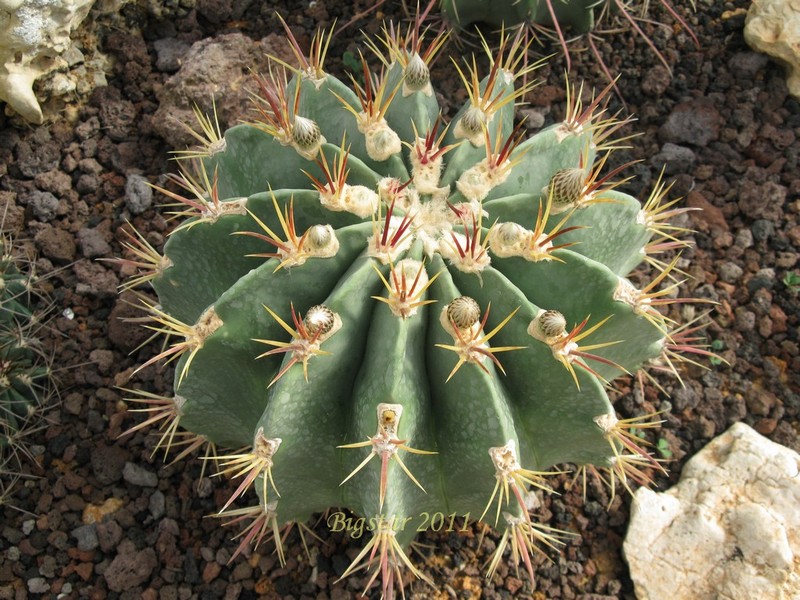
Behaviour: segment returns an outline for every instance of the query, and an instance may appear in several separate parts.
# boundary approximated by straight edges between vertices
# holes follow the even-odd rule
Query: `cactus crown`
[[[455,64],[470,100],[445,126],[427,69],[444,40],[421,27],[419,18],[405,33],[388,25],[379,41],[368,44],[381,63],[376,73],[362,56],[363,84],[351,79],[352,88],[324,71],[322,60],[329,38],[319,33],[305,58],[289,33],[301,67],[260,76],[256,122],[236,127],[181,156],[181,172],[171,178],[183,191],[161,190],[177,203],[181,221],[169,237],[163,258],[134,234],[127,244],[139,269],[135,284],[152,283],[160,303],[142,299],[153,328],[168,333],[167,349],[146,363],[177,360],[174,399],[140,393],[147,421],[163,426],[159,448],[177,444],[179,426],[188,430],[181,456],[199,447],[246,447],[218,458],[221,473],[231,475],[237,487],[222,512],[236,522],[252,518],[237,554],[271,532],[280,547],[279,527],[300,523],[333,506],[376,518],[372,538],[347,573],[365,563],[382,577],[384,595],[390,596],[404,566],[421,576],[404,553],[426,512],[486,519],[504,531],[489,571],[494,572],[508,545],[533,575],[529,555],[540,545],[558,547],[564,534],[535,522],[529,511],[531,491],[551,491],[548,467],[570,463],[599,476],[612,490],[647,481],[659,464],[627,429],[646,426],[651,420],[618,421],[604,389],[608,382],[652,359],[671,366],[690,345],[673,343],[674,322],[662,312],[676,283],[657,289],[676,269],[651,255],[684,245],[667,219],[682,211],[665,202],[662,184],[644,204],[616,189],[618,169],[601,175],[620,124],[605,109],[606,90],[585,105],[572,87],[567,120],[526,139],[513,110],[531,84],[521,83],[520,57],[527,50],[518,37],[503,36],[482,79],[474,60]],[[644,260],[663,269],[640,289],[625,277]],[[253,486],[258,504],[242,510],[230,507]]]

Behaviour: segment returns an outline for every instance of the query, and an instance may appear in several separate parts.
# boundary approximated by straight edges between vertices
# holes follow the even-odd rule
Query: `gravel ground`
[[[96,90],[86,103],[70,105],[59,120],[39,127],[24,126],[0,115],[0,207],[7,205],[6,227],[36,246],[55,314],[46,337],[60,381],[60,403],[47,413],[47,426],[33,439],[36,464],[25,465],[26,477],[0,507],[0,598],[348,598],[357,596],[365,581],[359,576],[336,582],[362,544],[319,523],[313,530],[323,539],[306,557],[295,531],[288,536],[286,567],[280,568],[270,546],[227,564],[236,546],[217,520],[207,518],[230,496],[231,483],[201,476],[199,460],[164,466],[161,457],[151,458],[154,439],[141,432],[119,439],[119,435],[141,419],[126,414],[118,386],[126,385],[134,369],[159,351],[140,327],[122,320],[135,314],[116,288],[124,278],[118,265],[100,260],[120,255],[125,221],[130,220],[158,248],[170,227],[145,182],[158,183],[169,169],[167,140],[179,135],[163,113],[175,99],[168,80],[182,63],[191,44],[224,35],[239,57],[249,58],[249,43],[280,31],[272,2],[182,1],[127,4],[120,15],[102,15],[89,38],[115,61],[108,87]],[[597,42],[611,71],[621,73],[619,88],[637,122],[627,130],[641,133],[615,161],[640,160],[625,191],[637,194],[651,185],[666,161],[674,197],[685,196],[687,205],[703,209],[686,216],[697,246],[684,254],[691,279],[680,293],[715,301],[707,334],[721,358],[704,370],[693,367],[684,372],[684,389],[673,380],[660,380],[670,397],[648,384],[640,394],[630,379],[619,382],[616,407],[624,417],[665,409],[665,424],[654,436],[671,449],[670,477],[657,479],[662,490],[676,481],[684,461],[733,423],[742,420],[771,439],[799,451],[800,367],[799,339],[800,291],[787,285],[787,274],[797,273],[800,248],[800,104],[788,95],[782,69],[746,47],[742,33],[747,2],[701,3],[689,20],[701,43],[698,50],[681,28],[644,26],[672,68],[672,77],[654,54],[629,34],[605,35]],[[607,493],[590,486],[586,504],[576,490],[546,501],[543,517],[553,525],[575,527],[582,535],[551,561],[537,557],[537,580],[533,585],[504,562],[493,579],[485,580],[482,568],[497,540],[480,532],[428,534],[414,559],[439,585],[436,592],[416,581],[406,589],[411,598],[633,598],[633,590],[621,552],[631,498],[617,498],[606,511]],[[532,95],[526,113],[532,126],[550,123],[564,115],[563,59],[538,71],[543,82]],[[322,1],[296,4],[288,21],[306,44],[314,27],[346,22],[364,3],[343,9]],[[329,54],[329,70],[340,74],[344,52],[353,48],[358,28],[375,33],[383,15],[377,10],[338,35]],[[573,76],[599,88],[606,84],[590,52],[573,52]],[[137,374],[134,382],[156,393],[170,394],[173,370],[149,368]],[[455,107],[462,99],[451,69],[441,60],[434,80]],[[231,97],[220,114],[234,123],[239,100]],[[400,16],[400,8],[388,5],[380,8],[387,16]]]

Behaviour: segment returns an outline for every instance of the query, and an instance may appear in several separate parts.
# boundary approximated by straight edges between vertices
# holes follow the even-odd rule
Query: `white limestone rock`
[[[0,99],[5,101],[26,120],[40,124],[43,119],[42,110],[33,91],[33,83],[39,77],[56,69],[67,67],[69,63],[60,55],[71,47],[70,33],[88,14],[95,0],[0,0]]]
[[[744,33],[745,40],[750,47],[757,51],[762,52],[778,60],[788,67],[787,87],[792,95],[800,98],[800,0],[753,0],[746,17]]]
[[[663,494],[641,488],[637,493],[624,546],[638,600],[799,600],[800,594],[800,455],[765,438],[743,423],[737,423],[710,443],[687,463],[678,484]]]

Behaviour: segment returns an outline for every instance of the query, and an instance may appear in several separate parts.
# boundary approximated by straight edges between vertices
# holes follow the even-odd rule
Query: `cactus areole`
[[[138,235],[128,245],[138,269],[134,284],[151,283],[159,303],[141,297],[154,329],[169,333],[165,350],[146,364],[176,360],[175,397],[141,396],[149,422],[162,424],[161,446],[229,448],[215,459],[237,488],[221,513],[249,523],[237,552],[288,525],[299,524],[328,509],[347,509],[367,519],[371,538],[348,572],[366,564],[390,597],[404,568],[423,578],[403,551],[436,514],[484,520],[503,534],[489,568],[492,573],[508,548],[532,572],[529,556],[539,545],[559,546],[563,533],[537,523],[529,513],[532,492],[552,490],[545,476],[579,467],[615,487],[646,481],[659,465],[627,430],[642,420],[618,421],[604,389],[608,381],[652,362],[673,367],[672,322],[658,308],[672,301],[669,264],[652,255],[684,245],[667,219],[684,209],[672,209],[661,184],[644,203],[615,189],[620,169],[603,172],[621,123],[605,112],[605,91],[587,102],[570,86],[566,120],[526,139],[521,124],[514,124],[514,107],[532,85],[517,68],[526,49],[518,38],[505,37],[490,56],[488,74],[480,78],[474,62],[453,62],[465,85],[469,101],[446,126],[427,68],[445,39],[425,32],[417,21],[406,31],[389,27],[371,47],[383,67],[377,72],[367,66],[346,85],[321,66],[330,37],[318,33],[305,57],[289,34],[300,66],[260,76],[256,120],[219,134],[211,118],[200,117],[200,147],[180,153],[180,173],[171,177],[182,191],[161,190],[177,202],[180,220],[160,256]],[[637,286],[625,277],[643,261],[657,270]],[[252,507],[235,508],[249,496]]]

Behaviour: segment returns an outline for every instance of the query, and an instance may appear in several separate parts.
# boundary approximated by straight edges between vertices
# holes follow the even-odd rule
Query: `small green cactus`
[[[16,473],[23,455],[32,458],[25,441],[27,435],[41,426],[41,416],[51,390],[51,372],[36,334],[41,324],[39,317],[30,306],[36,279],[32,268],[16,254],[12,241],[4,233],[2,241],[3,248],[0,260],[0,477]]]
[[[648,481],[660,464],[628,429],[655,426],[651,416],[619,421],[604,389],[611,380],[648,364],[672,371],[681,351],[697,351],[695,338],[671,338],[674,323],[661,309],[674,301],[676,261],[662,262],[656,255],[685,246],[670,218],[685,211],[664,200],[668,188],[659,183],[644,204],[616,189],[622,167],[604,172],[621,123],[605,111],[608,89],[587,102],[570,86],[566,120],[526,139],[521,124],[514,124],[514,107],[532,86],[518,66],[527,49],[519,37],[503,37],[482,80],[473,61],[455,64],[470,99],[446,127],[430,81],[429,64],[446,39],[423,30],[418,19],[407,31],[388,26],[379,40],[367,43],[383,66],[376,74],[362,57],[363,86],[351,77],[352,88],[322,69],[330,37],[318,33],[306,58],[288,32],[300,67],[276,68],[258,79],[257,119],[220,134],[213,118],[199,117],[202,147],[180,152],[181,170],[170,178],[181,190],[158,188],[174,201],[180,223],[169,236],[162,257],[137,233],[126,244],[137,273],[130,285],[153,284],[159,302],[140,296],[152,329],[169,335],[165,349],[143,365],[175,361],[174,398],[142,393],[130,398],[148,418],[131,430],[155,423],[163,432],[157,448],[180,447],[182,456],[202,447],[237,487],[220,513],[235,522],[250,520],[235,555],[271,534],[282,557],[280,528],[300,524],[331,507],[343,507],[367,518],[372,537],[345,574],[367,563],[389,598],[404,566],[422,577],[403,552],[419,530],[438,526],[438,516],[482,520],[504,531],[488,572],[493,573],[508,547],[534,576],[529,557],[541,545],[558,548],[566,534],[535,522],[529,512],[531,490],[552,491],[546,477],[573,465],[600,478],[613,491]],[[642,262],[659,272],[638,288],[626,276]],[[234,508],[234,502],[254,488],[259,502],[250,508]],[[244,448],[218,457],[215,448]]]
[[[482,22],[498,28],[523,23],[533,23],[547,27],[557,26],[571,29],[577,33],[586,33],[594,28],[596,15],[609,9],[613,2],[590,0],[568,0],[564,1],[550,0],[509,0],[489,3],[482,0],[442,0],[441,5],[442,16],[449,22],[463,27],[476,22]]]
[[[665,67],[670,70],[670,65],[639,23],[643,21],[656,22],[647,16],[651,5],[648,1],[628,3],[621,0],[502,0],[490,2],[483,0],[441,0],[441,14],[445,21],[456,29],[463,29],[474,23],[480,22],[496,28],[513,28],[521,26],[531,38],[545,37],[557,40],[563,49],[568,69],[570,64],[570,54],[568,46],[576,37],[584,36],[587,42],[587,49],[591,51],[606,76],[614,80],[597,47],[596,34],[603,31],[632,30],[641,37]],[[699,48],[699,42],[690,26],[676,10],[668,0],[659,0],[660,4],[691,38],[695,46]]]

